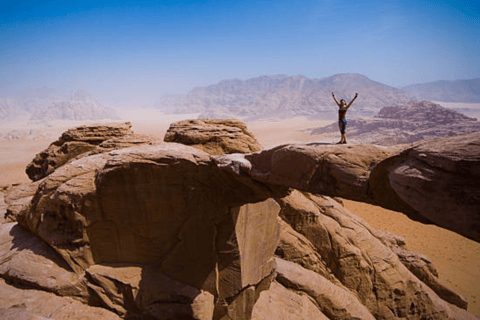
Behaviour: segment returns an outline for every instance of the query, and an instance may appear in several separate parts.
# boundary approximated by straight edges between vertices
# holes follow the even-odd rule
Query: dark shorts
[[[346,130],[347,122],[346,120],[340,120],[338,121],[339,127],[341,134],[345,134]]]

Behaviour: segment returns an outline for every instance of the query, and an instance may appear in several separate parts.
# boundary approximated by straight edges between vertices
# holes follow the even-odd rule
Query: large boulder
[[[67,296],[75,298],[83,302],[88,302],[88,297],[87,288],[85,279],[72,271],[56,252],[52,248],[19,225],[15,223],[0,224],[0,276],[7,280],[33,288],[55,293],[60,296]]]
[[[240,178],[218,165],[211,156],[197,149],[174,143],[145,145],[80,157],[60,167],[38,183],[38,188],[29,205],[17,212],[16,220],[52,247],[77,274],[82,275],[87,271],[96,301],[121,315],[149,310],[147,314],[164,314],[167,302],[180,307],[177,316],[197,300],[178,296],[173,300],[155,296],[150,304],[138,304],[130,294],[126,302],[114,296],[107,283],[122,282],[116,280],[102,281],[93,265],[123,263],[142,265],[140,269],[152,264],[158,266],[159,273],[196,289],[198,293],[208,292],[219,297],[214,308],[217,316],[233,313],[242,318],[247,317],[255,300],[235,299],[237,295],[257,291],[256,286],[273,272],[273,255],[279,243],[278,204],[270,198],[274,193],[287,194],[287,188],[271,188],[249,179]],[[218,267],[218,277],[213,276]],[[201,306],[201,311],[211,307]],[[146,292],[140,284],[140,292]],[[166,300],[161,308],[159,302]]]
[[[0,318],[7,320],[27,319],[38,320],[48,319],[61,320],[95,320],[99,319],[112,320],[120,320],[121,318],[116,314],[104,308],[95,307],[87,305],[69,297],[60,297],[52,293],[41,290],[37,290],[29,288],[21,287],[7,283],[4,279],[0,278]]]
[[[385,160],[372,170],[369,181],[373,201],[385,207],[400,211],[417,213],[423,217],[439,226],[451,230],[476,241],[480,241],[480,132],[472,134],[438,139],[419,143],[395,156]]]
[[[47,149],[37,154],[30,164],[26,167],[26,172],[30,179],[34,181],[39,180],[53,172],[57,168],[61,166],[71,159],[79,155],[92,150],[101,143],[109,139],[121,137],[128,134],[132,134],[130,121],[125,123],[119,123],[105,124],[90,126],[82,126],[70,129],[63,133],[59,139],[51,144]]]
[[[354,293],[376,319],[402,318],[413,319],[420,314],[436,319],[443,319],[447,313],[453,318],[462,318],[464,311],[445,302],[439,296],[463,308],[467,306],[466,300],[441,283],[435,270],[428,259],[422,261],[422,256],[406,250],[405,243],[400,237],[374,229],[331,198],[293,191],[290,195],[277,200],[282,207],[280,215],[292,228],[302,235],[315,250],[325,265],[324,269],[332,273],[341,284],[329,281],[339,287],[344,286]],[[282,250],[280,255],[287,260],[294,261],[288,253]],[[315,272],[326,279],[331,279],[330,275],[323,272]],[[304,268],[316,271],[313,264],[303,264]],[[428,279],[425,283],[418,279]]]
[[[269,184],[281,185],[309,192],[333,196],[338,196],[364,202],[371,202],[369,179],[371,170],[382,161],[396,154],[402,148],[394,147],[386,147],[370,145],[333,145],[318,143],[285,145],[253,154],[244,155],[251,164],[251,169],[248,174],[254,179]]]
[[[211,154],[218,155],[232,153],[250,153],[262,150],[262,148],[253,135],[248,130],[244,122],[233,119],[201,119],[197,120],[186,120],[173,123],[168,130],[164,139],[167,142],[176,142],[195,147]]]

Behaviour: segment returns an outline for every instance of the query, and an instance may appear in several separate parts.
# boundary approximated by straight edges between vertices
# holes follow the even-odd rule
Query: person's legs
[[[341,138],[339,144],[346,144],[346,122],[341,120],[339,120],[339,127],[341,135]]]
[[[343,142],[343,138],[345,130],[344,126],[344,122],[340,120],[338,121],[339,129],[341,134],[341,138],[339,142],[336,144],[342,144]]]

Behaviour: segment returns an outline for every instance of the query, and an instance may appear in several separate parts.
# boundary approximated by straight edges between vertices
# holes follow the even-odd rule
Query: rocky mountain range
[[[285,145],[264,151],[242,121],[193,120],[172,124],[163,141],[132,133],[129,123],[71,128],[35,158],[27,171],[33,183],[10,188],[4,198],[8,206],[0,230],[0,319],[208,319],[223,320],[391,319],[476,320],[467,310],[468,302],[442,282],[428,257],[408,250],[402,237],[373,228],[343,206],[337,196],[375,204],[422,218],[480,242],[479,189],[480,133],[422,142],[412,146],[385,147],[370,145],[349,146],[318,144]]]
[[[385,145],[389,145],[406,143],[410,143],[425,139],[431,139],[440,137],[461,135],[480,131],[480,123],[476,118],[472,118],[465,115],[454,110],[446,108],[434,103],[426,101],[412,102],[405,105],[401,105],[386,107],[382,108],[377,115],[372,118],[360,118],[348,120],[347,131],[347,135],[352,142]],[[330,125],[312,130],[311,134],[325,137],[338,136],[338,124],[334,123]]]
[[[416,99],[421,100],[451,102],[480,103],[480,78],[475,78],[477,79],[450,81],[438,81],[411,85],[401,88],[404,90],[413,94]]]
[[[22,116],[28,116],[30,122],[46,122],[54,120],[89,120],[112,119],[118,119],[115,110],[104,106],[94,99],[91,95],[84,91],[78,91],[67,98],[56,95],[49,90],[45,89],[19,97],[5,98],[0,99],[0,121],[9,121],[14,120]]]
[[[360,116],[364,117],[373,116],[383,107],[404,104],[427,96],[429,100],[443,101],[444,97],[437,92],[449,93],[448,101],[464,101],[467,96],[464,92],[469,91],[470,100],[480,102],[478,98],[480,92],[477,79],[460,82],[452,82],[449,90],[440,89],[436,91],[425,85],[415,85],[399,89],[371,80],[361,74],[338,74],[333,76],[320,79],[311,79],[300,75],[296,76],[277,75],[273,76],[263,76],[246,80],[233,79],[229,80],[223,80],[216,84],[204,87],[196,87],[184,95],[166,95],[158,102],[157,107],[171,113],[201,113],[199,118],[238,118],[246,120],[265,119],[275,118],[280,119],[302,116],[318,118],[331,118],[335,116],[336,106],[331,96],[331,92],[335,92],[337,97],[351,100],[356,92],[361,93],[350,111],[352,116]]]
[[[355,109],[352,108],[352,113],[362,115],[372,115],[384,106],[408,102],[412,99],[412,95],[398,89],[373,81],[362,75],[356,74],[341,74],[321,79],[312,79],[302,76],[288,76],[284,75],[270,76],[263,76],[246,80],[224,80],[214,85],[195,88],[185,95],[167,96],[156,105],[167,112],[180,113],[201,113],[200,118],[221,118],[232,117],[250,120],[265,118],[283,119],[300,116],[306,116],[319,118],[329,117],[336,112],[336,107],[331,96],[333,90],[339,98],[352,99],[356,91],[361,93],[355,104]]]
[[[30,122],[34,121],[47,122],[53,120],[88,120],[111,119],[119,119],[114,109],[104,107],[89,94],[83,91],[78,91],[65,101],[55,101],[34,110],[31,115]]]

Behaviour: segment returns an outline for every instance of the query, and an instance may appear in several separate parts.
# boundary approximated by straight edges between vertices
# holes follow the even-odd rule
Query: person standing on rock
[[[352,99],[348,105],[347,105],[345,100],[341,98],[340,103],[337,99],[334,94],[334,92],[332,92],[332,96],[339,108],[339,127],[341,135],[341,140],[336,144],[346,144],[346,126],[347,124],[346,113],[348,109],[352,104],[358,96],[358,93],[356,93],[354,98]]]

